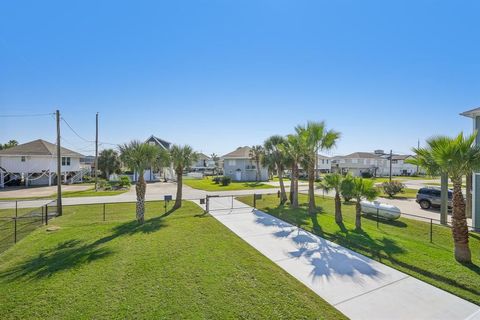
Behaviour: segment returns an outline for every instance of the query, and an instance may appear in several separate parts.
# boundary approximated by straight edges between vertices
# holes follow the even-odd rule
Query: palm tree
[[[212,153],[210,156],[212,160],[213,162],[214,160],[214,175],[216,175],[219,164],[219,161],[220,159],[216,153]]]
[[[343,224],[343,219],[341,209],[341,200],[340,195],[343,177],[340,173],[332,173],[324,176],[323,181],[319,183],[319,186],[327,192],[334,190],[335,192],[335,220],[337,224]]]
[[[284,152],[286,156],[286,161],[291,167],[291,179],[290,200],[292,208],[298,208],[299,205],[298,200],[298,188],[299,168],[299,164],[302,162],[304,153],[303,150],[303,144],[300,136],[296,134],[291,134],[286,137],[286,142],[278,147]]]
[[[264,154],[264,150],[262,146],[260,145],[255,145],[251,147],[249,154],[251,160],[255,161],[256,167],[256,181],[259,181],[261,177],[260,178],[261,174],[260,169],[261,160]]]
[[[119,173],[121,168],[121,164],[118,152],[112,149],[106,149],[102,151],[101,151],[99,156],[98,159],[98,166],[99,170],[101,170],[105,178],[108,179],[111,173]]]
[[[284,184],[283,177],[283,173],[285,169],[286,159],[286,155],[282,150],[281,146],[285,145],[286,141],[285,138],[279,135],[273,135],[264,142],[265,156],[264,158],[269,160],[265,162],[273,163],[275,167],[279,181],[280,187],[280,203],[283,204],[287,201],[287,197]]]
[[[16,140],[9,140],[8,142],[4,144],[0,144],[0,150],[5,149],[7,149],[18,145],[18,141]]]
[[[127,143],[119,146],[120,154],[120,158],[125,165],[136,172],[138,176],[138,180],[136,184],[136,194],[137,198],[136,207],[136,217],[139,224],[144,222],[145,205],[146,183],[144,177],[144,171],[153,165],[156,160],[159,151],[158,147],[136,140]]]
[[[373,180],[367,180],[356,176],[353,180],[354,186],[353,191],[353,195],[356,200],[356,218],[355,225],[357,230],[361,230],[361,201],[364,197],[368,200],[373,200],[378,196],[378,191],[374,184]]]
[[[315,198],[315,169],[319,150],[329,150],[335,146],[337,141],[340,137],[340,133],[333,130],[326,130],[325,122],[308,122],[306,126],[297,126],[295,130],[299,136],[302,144],[302,151],[304,152],[302,160],[302,165],[307,171],[308,175],[309,189],[308,193],[309,197],[309,207],[308,212],[313,215],[316,211]]]
[[[418,148],[413,150],[419,155],[429,154],[432,160],[439,167],[441,172],[445,172],[450,178],[453,184],[453,203],[452,226],[452,233],[455,247],[454,252],[456,260],[463,263],[467,263],[471,262],[471,252],[469,246],[469,234],[465,211],[465,203],[462,191],[462,178],[474,171],[480,169],[480,146],[474,145],[475,140],[477,136],[477,132],[465,137],[462,131],[457,137],[438,136],[427,140],[427,148]]]
[[[172,209],[175,210],[182,206],[182,197],[183,179],[183,175],[186,169],[194,162],[198,161],[199,154],[194,151],[192,147],[187,145],[183,146],[176,145],[172,145],[168,153],[169,157],[169,162],[173,165],[177,178],[177,191],[176,196],[175,203]]]

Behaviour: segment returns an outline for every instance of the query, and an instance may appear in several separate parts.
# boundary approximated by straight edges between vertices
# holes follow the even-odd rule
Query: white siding
[[[48,156],[25,156],[25,161],[21,162],[22,156],[0,156],[0,166],[4,168],[7,172],[22,173],[28,173],[41,172],[47,170],[56,171],[56,164],[57,166],[56,158]],[[71,157],[70,166],[62,166],[62,172],[67,171],[80,171],[80,158]]]

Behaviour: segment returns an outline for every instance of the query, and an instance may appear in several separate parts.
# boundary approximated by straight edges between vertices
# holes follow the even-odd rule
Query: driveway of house
[[[21,187],[8,187],[0,190],[0,198],[14,198],[37,197],[48,197],[56,193],[57,189],[57,186],[43,186],[41,187],[27,187],[29,188]],[[81,191],[90,189],[93,185],[76,184],[78,185],[66,185],[62,186],[62,191]]]
[[[210,198],[211,215],[248,243],[350,318],[357,319],[480,319],[480,307],[410,276],[294,226],[263,212],[254,209],[234,200],[234,209],[230,209],[232,205],[231,199],[227,197]]]

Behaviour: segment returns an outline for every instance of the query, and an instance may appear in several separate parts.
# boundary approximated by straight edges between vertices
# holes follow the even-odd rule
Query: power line
[[[75,135],[82,140],[83,140],[90,143],[94,143],[96,141],[89,140],[85,138],[78,134],[66,120],[62,117],[62,121],[66,124]]]
[[[56,114],[54,113],[46,113],[44,114],[8,114],[0,115],[1,118],[14,117],[35,117],[50,116]]]

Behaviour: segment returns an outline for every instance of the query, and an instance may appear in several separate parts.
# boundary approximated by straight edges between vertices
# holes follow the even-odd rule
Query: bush
[[[110,186],[109,182],[107,180],[103,179],[98,179],[98,187],[102,189],[104,189],[108,186]]]
[[[382,185],[383,190],[385,194],[389,195],[390,199],[391,198],[397,194],[399,193],[403,193],[405,186],[404,184],[398,181],[393,181],[389,182],[384,182]]]
[[[341,183],[340,189],[342,197],[343,197],[345,202],[349,202],[353,197],[354,183],[352,175],[348,175],[343,178],[343,179]]]
[[[128,176],[121,176],[119,182],[119,187],[122,188],[129,188],[131,186],[131,182]]]
[[[373,176],[373,174],[369,171],[365,171],[367,172],[361,172],[362,179],[363,178],[372,178]]]
[[[231,182],[231,178],[227,176],[222,176],[221,179],[221,185],[224,186],[228,186]]]
[[[215,184],[219,184],[221,181],[222,177],[221,176],[217,176],[212,179],[212,180]]]

